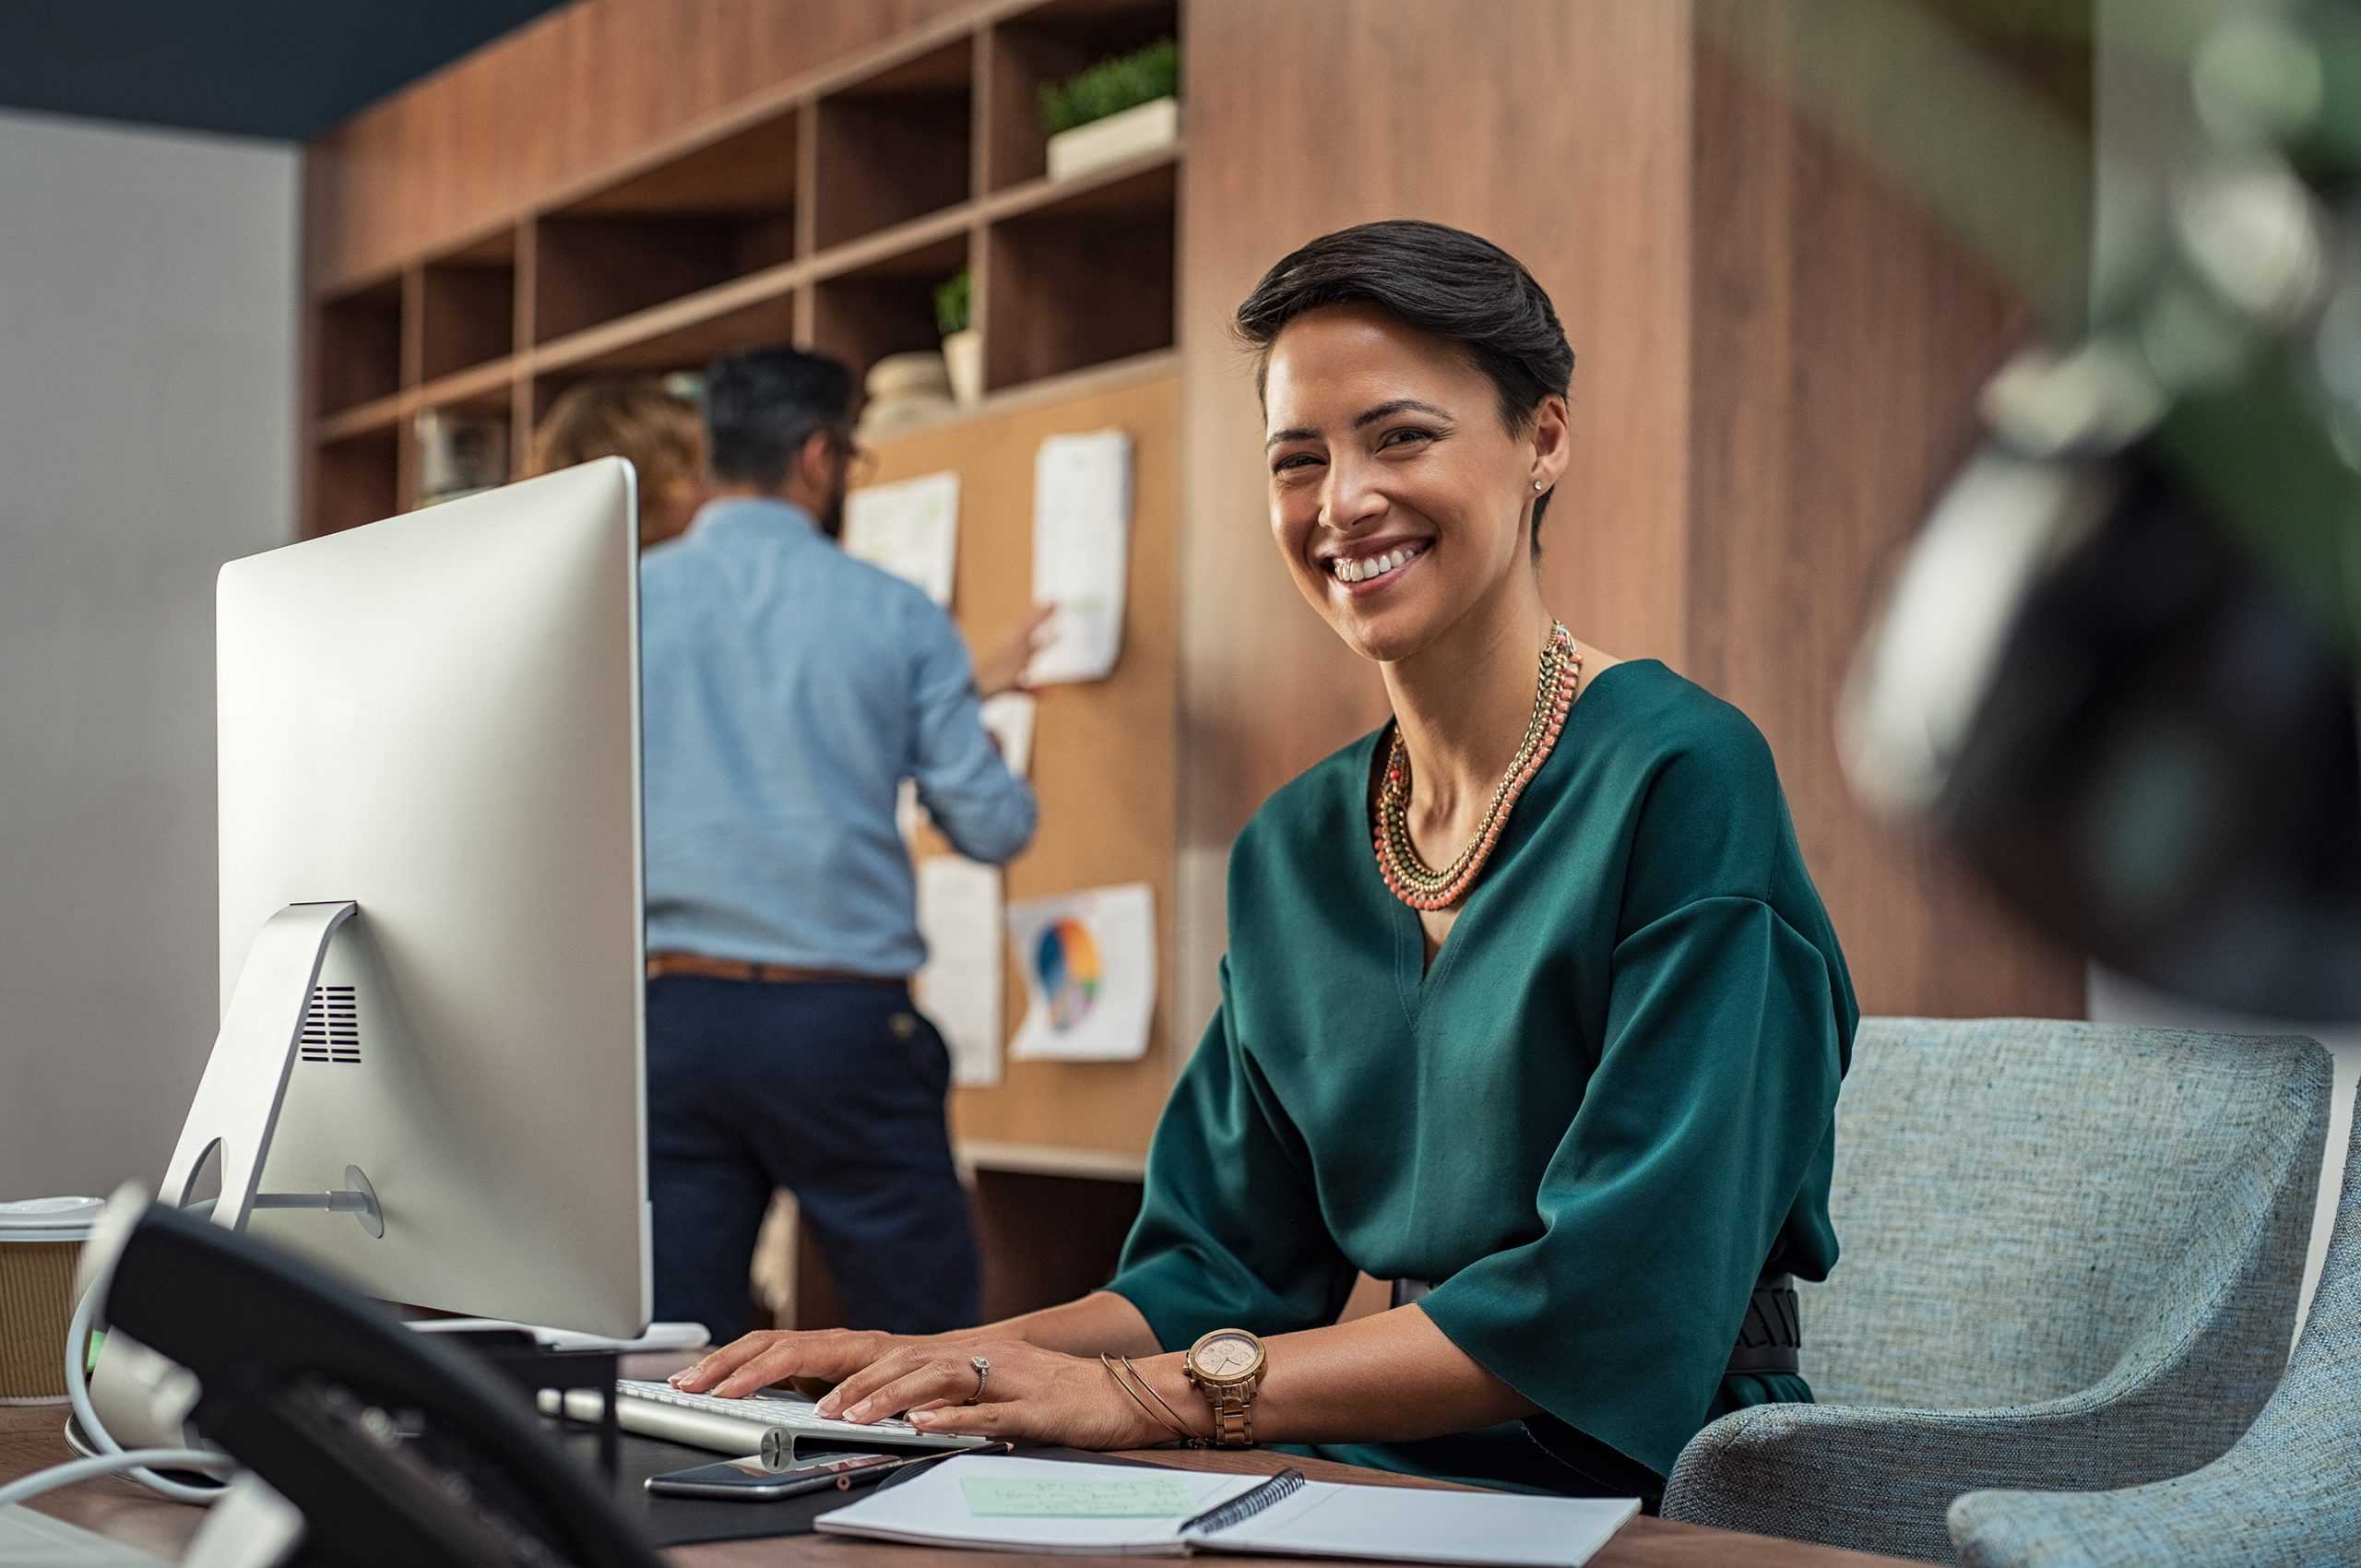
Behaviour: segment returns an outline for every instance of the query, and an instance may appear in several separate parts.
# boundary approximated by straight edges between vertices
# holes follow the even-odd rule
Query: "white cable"
[[[103,1281],[85,1292],[73,1315],[65,1346],[65,1367],[67,1390],[77,1420],[87,1441],[100,1453],[89,1459],[73,1462],[26,1479],[30,1480],[82,1466],[75,1477],[123,1469],[137,1482],[172,1501],[208,1507],[227,1491],[226,1485],[198,1487],[168,1479],[148,1467],[167,1462],[153,1455],[172,1455],[174,1467],[218,1467],[230,1462],[224,1456],[190,1450],[142,1450],[130,1452],[148,1457],[125,1459],[126,1453],[103,1426],[89,1396],[84,1364],[85,1348]],[[178,1455],[193,1455],[208,1462],[202,1467],[179,1464]],[[102,1461],[113,1461],[102,1471],[87,1468]],[[7,1500],[6,1489],[0,1489],[0,1503]]]
[[[233,1466],[236,1462],[226,1455],[189,1449],[151,1448],[108,1453],[100,1456],[65,1462],[29,1475],[0,1488],[0,1506],[13,1504],[46,1491],[101,1475],[128,1470],[136,1472],[141,1466],[163,1466],[177,1468],[217,1468]]]

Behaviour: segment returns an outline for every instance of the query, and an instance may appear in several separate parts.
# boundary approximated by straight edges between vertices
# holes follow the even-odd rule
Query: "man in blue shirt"
[[[978,1258],[967,1200],[954,1166],[944,1113],[950,1060],[940,1035],[914,1006],[907,982],[926,956],[916,923],[913,868],[895,820],[899,784],[911,778],[935,825],[969,858],[1002,863],[1024,849],[1036,827],[1036,800],[1003,762],[980,720],[979,680],[1013,686],[1031,645],[1030,625],[976,672],[955,624],[922,591],[836,549],[844,499],[858,451],[848,427],[853,381],[842,363],[783,348],[724,358],[709,371],[705,403],[715,491],[683,536],[646,553],[642,574],[649,1148],[657,1317],[701,1322],[723,1343],[749,1326],[748,1269],[757,1229],[774,1187],[793,1191],[856,1326],[910,1333],[947,1329],[979,1318]]]

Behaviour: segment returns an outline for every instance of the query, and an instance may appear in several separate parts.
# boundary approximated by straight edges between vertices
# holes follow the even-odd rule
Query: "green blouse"
[[[1370,848],[1370,784],[1382,730],[1317,765],[1275,794],[1240,835],[1231,855],[1222,1004],[1164,1112],[1149,1157],[1143,1209],[1109,1288],[1133,1301],[1169,1350],[1226,1324],[1275,1335],[1334,1323],[1357,1274],[1436,1283],[1420,1305],[1445,1336],[1543,1412],[1527,1421],[1425,1441],[1319,1449],[1332,1457],[1490,1485],[1653,1496],[1686,1442],[1713,1417],[1752,1403],[1811,1398],[1800,1377],[1724,1375],[1756,1277],[1767,1269],[1823,1280],[1838,1253],[1827,1210],[1836,1098],[1858,1014],[1836,937],[1803,864],[1767,744],[1745,716],[1652,659],[1614,665],[1588,683],[1430,968],[1418,917],[1383,886]]]

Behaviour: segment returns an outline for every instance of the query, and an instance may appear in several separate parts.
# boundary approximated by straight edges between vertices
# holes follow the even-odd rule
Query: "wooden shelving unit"
[[[1038,89],[1098,58],[1179,30],[1177,0],[1047,0],[982,7],[964,25],[929,29],[827,74],[793,84],[517,216],[513,223],[312,300],[307,535],[355,526],[412,503],[410,422],[427,410],[487,411],[509,416],[519,463],[532,425],[564,387],[587,377],[697,369],[723,351],[788,341],[867,367],[883,354],[939,345],[931,291],[962,267],[972,268],[989,400],[1171,350],[1175,345],[1180,145],[1062,182],[1047,180]]]

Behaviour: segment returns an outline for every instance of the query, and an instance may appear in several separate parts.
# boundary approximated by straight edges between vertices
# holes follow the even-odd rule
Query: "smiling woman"
[[[1791,1276],[1825,1279],[1837,1253],[1826,1209],[1836,1097],[1858,1016],[1840,948],[1802,861],[1767,745],[1745,717],[1652,659],[1615,659],[1553,619],[1533,565],[1548,496],[1569,458],[1571,353],[1548,297],[1517,261],[1477,236],[1427,223],[1389,221],[1328,234],[1275,265],[1238,314],[1260,362],[1272,530],[1283,569],[1341,639],[1377,666],[1394,719],[1275,792],[1234,846],[1222,1005],[1176,1087],[1151,1149],[1142,1215],[1106,1291],[986,1329],[919,1340],[859,1334],[750,1336],[688,1372],[684,1385],[738,1395],[786,1377],[841,1381],[823,1408],[862,1421],[907,1408],[922,1427],[1109,1447],[1164,1440],[1311,1444],[1330,1456],[1495,1486],[1655,1499],[1680,1449],[1707,1420],[1748,1404],[1804,1399]],[[1357,1271],[1395,1282],[1393,1311],[1337,1324]]]

